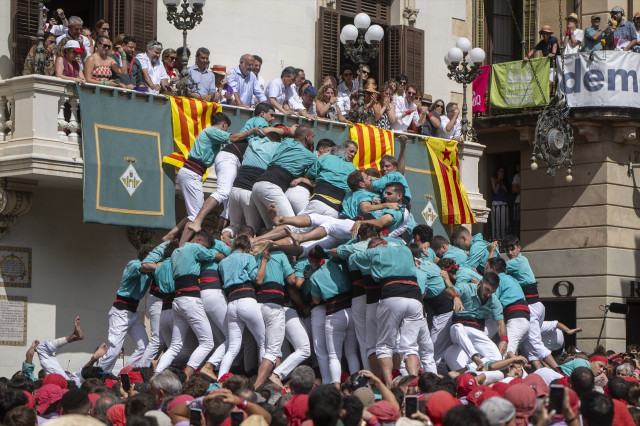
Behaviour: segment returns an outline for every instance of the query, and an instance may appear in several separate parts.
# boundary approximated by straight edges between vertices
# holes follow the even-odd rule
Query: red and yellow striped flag
[[[359,169],[364,171],[369,168],[374,168],[379,171],[379,162],[383,155],[394,155],[394,135],[392,131],[378,128],[372,125],[362,124],[354,124],[350,129],[350,139],[354,141],[358,144],[358,152],[353,161],[354,165]]]
[[[220,112],[222,108],[219,104],[186,97],[177,97],[171,96],[170,98],[174,141],[178,151],[163,157],[163,162],[169,164],[173,165],[178,168],[182,167],[198,134],[204,129],[211,126],[211,118],[214,113]]]
[[[426,143],[438,181],[441,199],[441,219],[443,224],[460,224],[477,223],[471,210],[468,196],[460,180],[457,141],[434,138],[427,138]]]

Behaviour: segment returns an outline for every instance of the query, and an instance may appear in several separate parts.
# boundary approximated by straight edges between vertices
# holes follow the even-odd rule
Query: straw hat
[[[222,65],[215,65],[211,67],[211,71],[214,73],[226,76],[226,75],[230,75],[230,73],[227,73],[226,70],[226,66]]]
[[[573,20],[577,23],[579,22],[578,17],[579,16],[575,13],[572,13],[566,17],[566,21]]]
[[[379,94],[380,92],[376,90],[376,85],[373,83],[369,83],[365,86],[364,91]]]
[[[549,25],[545,25],[539,30],[539,34],[548,33],[553,34],[553,31]]]

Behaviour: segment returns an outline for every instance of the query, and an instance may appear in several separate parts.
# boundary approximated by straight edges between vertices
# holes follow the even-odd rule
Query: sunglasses
[[[418,93],[416,92],[411,92],[407,91],[407,95],[415,95]]]
[[[422,106],[429,106],[432,104],[429,102],[421,102]]]
[[[401,81],[398,83],[403,85],[407,83],[407,81]]]
[[[108,50],[110,50],[112,47],[112,45],[110,44],[98,43],[102,46]]]
[[[438,104],[436,104],[435,107],[438,108],[444,108],[444,105]]]
[[[168,59],[171,60],[175,61],[177,58],[178,57],[169,56]]]
[[[100,28],[100,30],[105,31],[109,31],[112,29],[108,28]]]

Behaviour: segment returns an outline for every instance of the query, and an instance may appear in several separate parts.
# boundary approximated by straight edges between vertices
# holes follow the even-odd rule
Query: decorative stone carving
[[[417,18],[417,14],[418,14],[420,10],[416,8],[412,8],[408,6],[404,8],[403,13],[403,18],[407,20],[408,25],[413,26],[415,25]]]
[[[573,123],[573,127],[575,132],[580,136],[584,138],[588,142],[597,142],[600,138],[600,126],[596,125],[591,125],[582,123],[576,124],[578,123]]]
[[[613,133],[613,141],[619,143],[628,143],[634,141],[637,137],[637,127],[635,126],[625,125],[620,127],[614,126]]]
[[[9,190],[4,188],[0,188],[0,238],[3,238],[11,229],[16,222],[17,219],[29,211],[31,207],[33,198],[33,193],[28,191],[23,191]]]

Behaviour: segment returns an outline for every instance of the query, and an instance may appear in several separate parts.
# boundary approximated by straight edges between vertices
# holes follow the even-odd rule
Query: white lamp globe
[[[372,42],[380,42],[382,39],[384,35],[384,31],[382,27],[378,25],[374,25],[370,26],[365,34],[365,41],[369,44]]]
[[[444,57],[444,61],[447,66],[450,66],[451,64],[451,62],[448,57],[448,54],[445,54]]]
[[[165,6],[175,6],[177,5],[177,1],[175,0],[163,0]]]
[[[369,16],[365,13],[359,13],[355,16],[354,21],[354,25],[359,29],[366,29],[370,26],[371,22],[371,20]]]
[[[449,51],[447,55],[449,60],[453,63],[453,64],[458,63],[462,60],[464,55],[462,50],[458,47],[454,47],[449,50]]]
[[[479,48],[475,48],[470,51],[469,55],[469,59],[472,64],[476,64],[478,65],[483,63],[485,58],[485,53],[483,49]]]
[[[341,32],[340,39],[343,44],[344,44],[349,41],[356,41],[356,40],[358,36],[358,29],[353,25],[350,24],[343,27]]]
[[[471,43],[468,38],[462,37],[458,39],[455,46],[462,50],[463,53],[468,53],[471,48]]]

